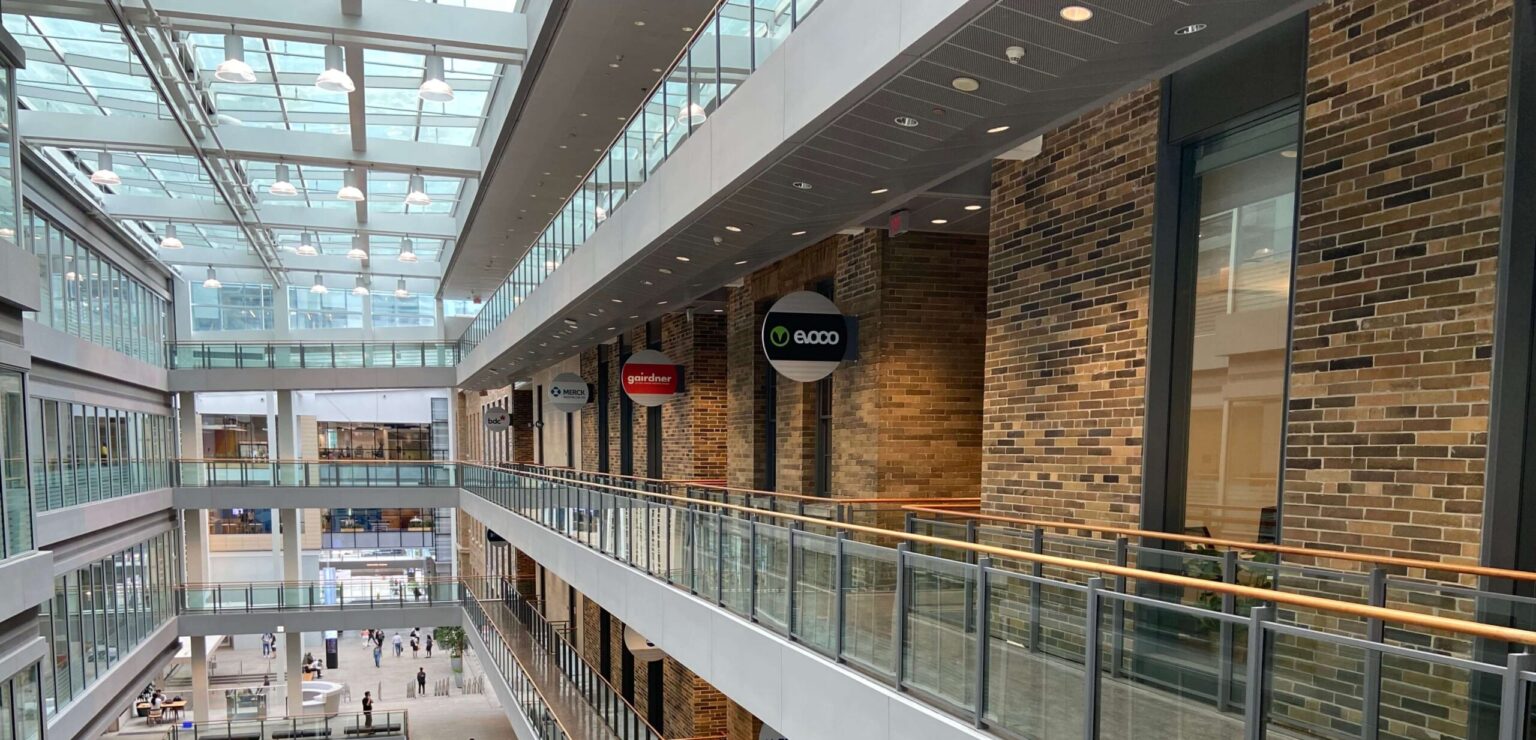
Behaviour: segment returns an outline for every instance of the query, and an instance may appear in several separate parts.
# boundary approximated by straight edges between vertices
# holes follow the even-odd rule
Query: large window
[[[199,332],[257,330],[270,330],[274,328],[274,309],[273,286],[264,284],[242,283],[225,283],[220,289],[205,288],[194,282],[190,289],[192,330]]]
[[[403,327],[418,326],[429,327],[435,325],[435,303],[431,296],[414,294],[405,298],[399,298],[389,294],[372,295],[372,318],[374,327]]]
[[[168,416],[33,397],[30,402],[28,423],[31,439],[29,452],[34,480],[39,484],[35,504],[38,511],[47,511],[169,486],[172,426]]]
[[[298,286],[289,286],[289,328],[294,330],[360,328],[363,324],[363,297],[354,295],[349,291],[337,290],[322,294],[313,293],[309,289]]]
[[[18,159],[15,155],[13,131],[14,111],[13,81],[14,71],[7,65],[0,62],[0,237],[15,243],[20,229],[18,216],[20,205]]]
[[[1194,251],[1180,266],[1193,268],[1193,304],[1183,314],[1192,322],[1189,367],[1187,461],[1183,527],[1191,533],[1245,541],[1275,541],[1278,511],[1279,475],[1284,429],[1284,407],[1295,208],[1297,118],[1291,113],[1190,145],[1184,197],[1188,202],[1179,248]]]
[[[33,512],[27,472],[25,399],[21,372],[0,369],[0,484],[3,497],[5,543],[4,556],[10,556],[33,548],[32,525]]]

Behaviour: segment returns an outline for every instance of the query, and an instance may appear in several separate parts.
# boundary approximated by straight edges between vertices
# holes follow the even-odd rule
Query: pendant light
[[[326,46],[324,53],[325,62],[323,71],[316,78],[315,87],[325,92],[338,93],[351,93],[355,91],[355,85],[353,81],[344,70],[342,48],[338,45],[332,44]]]
[[[347,259],[358,260],[363,260],[367,259],[369,255],[367,249],[367,237],[360,235],[354,235],[352,238],[352,245],[346,255]]]
[[[363,275],[358,275],[356,279],[355,286],[352,291],[353,296],[365,296],[369,295],[370,291],[367,284],[367,278]]]
[[[313,294],[323,295],[328,293],[328,289],[323,280],[323,275],[317,272],[315,275],[314,281],[310,291]]]
[[[308,232],[301,232],[299,243],[295,249],[296,255],[308,257],[317,255],[318,251],[314,240]]]
[[[218,289],[222,287],[222,283],[217,279],[215,268],[210,265],[207,269],[206,278],[201,287],[208,289]]]
[[[405,197],[405,202],[410,205],[421,206],[426,206],[431,205],[432,201],[431,197],[424,191],[424,178],[420,173],[409,175],[407,193]]]
[[[245,52],[243,38],[237,34],[232,33],[224,35],[225,60],[218,65],[214,75],[216,79],[225,82],[242,84],[255,83],[256,76],[251,66],[245,62]]]
[[[168,223],[165,229],[164,234],[159,243],[160,248],[165,249],[182,249],[184,246],[183,242],[178,238],[176,227],[173,223]]]
[[[113,155],[109,152],[101,152],[97,158],[97,168],[90,174],[90,180],[93,184],[114,186],[121,185],[122,179],[113,169]]]
[[[394,297],[401,299],[409,298],[411,294],[407,289],[404,278],[397,278],[397,287],[394,292]]]
[[[701,125],[707,118],[706,112],[702,106],[695,102],[690,103],[679,112],[677,119],[680,123],[687,123],[693,126]]]
[[[408,238],[402,238],[400,245],[400,251],[397,260],[404,263],[416,263],[419,257],[414,253],[412,240]]]
[[[290,180],[290,174],[288,165],[284,163],[280,163],[276,165],[276,172],[275,179],[269,188],[270,195],[289,197],[297,195],[297,190]]]
[[[418,92],[420,98],[425,101],[442,103],[451,102],[454,98],[454,91],[444,78],[444,62],[442,57],[433,54],[425,57],[423,81],[419,87]]]
[[[361,189],[362,178],[355,168],[349,168],[343,173],[343,185],[337,193],[337,198],[344,201],[355,202],[363,202],[366,198]]]

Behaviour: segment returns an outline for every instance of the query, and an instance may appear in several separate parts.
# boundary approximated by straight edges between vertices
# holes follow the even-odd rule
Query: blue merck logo
[[[561,396],[562,392],[561,388],[557,386],[553,386],[551,389],[551,396],[557,398]]]

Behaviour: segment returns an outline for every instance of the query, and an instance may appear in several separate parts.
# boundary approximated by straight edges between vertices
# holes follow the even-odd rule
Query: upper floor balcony
[[[241,342],[182,342],[167,344],[170,391],[207,391],[411,388],[439,388],[455,386],[455,368],[459,358],[457,343],[437,341],[395,341],[271,342],[249,341]]]

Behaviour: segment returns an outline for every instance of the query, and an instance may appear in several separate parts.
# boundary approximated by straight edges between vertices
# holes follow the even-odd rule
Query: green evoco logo
[[[775,326],[770,330],[769,341],[776,347],[783,348],[789,343],[790,333],[784,326]]]

